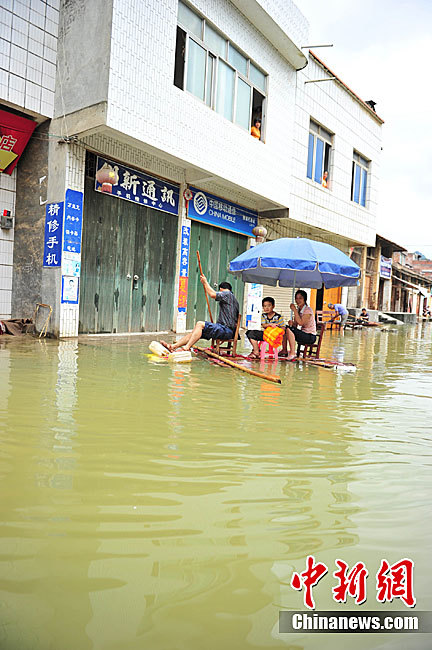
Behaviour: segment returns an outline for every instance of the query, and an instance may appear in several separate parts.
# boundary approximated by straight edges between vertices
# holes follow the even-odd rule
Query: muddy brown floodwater
[[[343,559],[350,567],[362,560],[368,569],[366,610],[410,610],[397,598],[388,606],[376,602],[375,575],[383,558],[391,564],[408,557],[415,562],[414,583],[417,610],[431,610],[432,384],[431,323],[384,332],[371,330],[329,334],[323,348],[324,355],[358,364],[355,373],[282,363],[263,363],[262,370],[282,376],[281,386],[199,360],[185,366],[152,362],[147,353],[148,337],[88,337],[78,341],[28,341],[0,344],[0,649],[5,650],[243,650],[262,648],[427,648],[424,635],[378,635],[283,635],[278,632],[279,609],[303,609],[303,594],[290,587],[292,571],[305,571],[307,554],[328,565],[328,573],[313,590],[317,611],[341,608],[331,599],[336,559]],[[349,595],[347,609],[362,611]]]

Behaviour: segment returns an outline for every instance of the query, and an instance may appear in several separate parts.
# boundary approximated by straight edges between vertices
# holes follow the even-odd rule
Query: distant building
[[[432,277],[428,277],[414,269],[412,264],[408,263],[409,255],[403,247],[377,234],[375,247],[354,247],[351,253],[351,257],[362,269],[362,276],[359,287],[349,287],[347,305],[353,313],[359,313],[361,308],[365,307],[369,310],[394,315],[408,322],[416,321],[410,316],[421,316],[426,308],[431,307]]]
[[[348,289],[348,307],[359,310],[364,307],[370,310],[377,310],[385,312],[391,310],[392,280],[392,259],[395,252],[406,251],[403,247],[377,234],[375,246],[361,247],[354,247],[351,253],[351,258],[363,269],[359,287],[353,287]]]
[[[428,259],[422,254],[418,252],[413,253],[408,253],[406,256],[406,264],[412,267],[416,272],[420,273],[426,277],[432,280],[432,260]]]
[[[393,263],[393,275],[391,305],[391,311],[396,312],[404,312],[414,314],[421,316],[426,308],[430,308],[432,304],[431,298],[432,290],[432,277],[425,274],[414,267],[410,258],[410,254],[403,252],[399,252],[394,254]]]

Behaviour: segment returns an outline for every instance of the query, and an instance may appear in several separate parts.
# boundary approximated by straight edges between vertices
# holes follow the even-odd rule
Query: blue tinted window
[[[322,177],[323,155],[324,145],[323,141],[318,138],[316,140],[316,150],[315,167],[314,180],[319,183],[321,183]]]
[[[361,205],[365,207],[366,205],[366,199],[367,179],[367,171],[364,169],[362,169],[362,183],[361,198],[361,202],[360,200]]]
[[[359,203],[360,187],[360,167],[357,165],[355,165],[354,178],[354,194],[353,198],[354,202]]]
[[[313,134],[309,133],[308,150],[307,171],[307,176],[308,178],[312,179],[313,158],[314,144],[314,138]]]

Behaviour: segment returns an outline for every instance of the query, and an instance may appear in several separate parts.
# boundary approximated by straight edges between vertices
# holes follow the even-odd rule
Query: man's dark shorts
[[[205,321],[205,325],[202,332],[201,338],[209,340],[210,339],[229,340],[234,337],[234,330],[227,327],[218,323],[213,323]]]
[[[313,334],[306,333],[299,329],[292,326],[288,326],[287,329],[290,329],[294,334],[295,339],[297,343],[302,344],[309,345],[315,343],[317,336]]]
[[[248,330],[246,333],[247,338],[250,340],[263,341],[263,330]]]

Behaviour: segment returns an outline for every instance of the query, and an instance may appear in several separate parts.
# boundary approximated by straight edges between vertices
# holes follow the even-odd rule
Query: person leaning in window
[[[263,340],[264,330],[269,327],[275,327],[284,328],[285,324],[282,316],[274,311],[275,301],[273,297],[265,297],[262,301],[261,330],[247,330],[246,335],[252,346],[253,350],[249,356],[251,359],[259,359],[259,343]]]
[[[259,139],[260,139],[261,135],[260,131],[261,129],[261,120],[257,118],[256,120],[255,118],[254,124],[251,128],[251,133],[252,137]]]
[[[322,179],[322,186],[326,188],[328,188],[328,180],[329,182],[328,175],[328,171],[324,171],[324,173]]]
[[[291,303],[290,307],[293,313],[293,319],[289,321],[285,334],[282,346],[282,350],[279,354],[279,357],[287,357],[287,360],[290,361],[296,358],[295,343],[309,345],[315,343],[316,339],[316,324],[314,314],[312,308],[307,305],[307,293],[303,290],[298,290],[295,294],[295,304]],[[288,353],[288,343],[289,345],[289,356]]]

